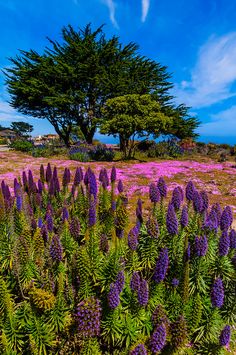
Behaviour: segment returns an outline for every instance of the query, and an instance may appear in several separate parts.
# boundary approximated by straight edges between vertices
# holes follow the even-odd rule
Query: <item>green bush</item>
[[[16,140],[11,143],[10,143],[9,147],[12,149],[16,150],[17,151],[27,152],[31,152],[33,148],[33,143],[26,140]]]
[[[76,152],[72,154],[70,154],[70,159],[73,160],[81,162],[89,162],[91,160],[87,152]]]

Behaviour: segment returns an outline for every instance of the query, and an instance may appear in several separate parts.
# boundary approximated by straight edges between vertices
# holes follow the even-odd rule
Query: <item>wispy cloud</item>
[[[111,21],[115,28],[119,29],[119,26],[117,22],[115,17],[115,13],[116,5],[113,0],[104,0],[103,2],[105,3],[109,10],[109,16]]]
[[[213,115],[211,115],[211,121],[206,123],[203,123],[198,129],[198,133],[201,135],[221,137],[221,136],[225,137],[226,136],[235,136],[236,128],[236,119],[235,121],[236,113],[236,104],[228,109],[225,110]]]
[[[150,5],[150,0],[142,0],[142,12],[141,21],[144,22],[145,22],[146,18],[147,17]]]
[[[184,80],[177,87],[175,94],[179,100],[194,108],[207,107],[213,104],[224,100],[236,95],[236,92],[232,90],[232,86],[236,81],[236,32],[232,32],[220,37],[213,36],[200,48],[196,64],[191,73],[191,80],[189,81]]]
[[[10,122],[19,120],[24,121],[25,119],[25,117],[21,115],[15,110],[6,102],[0,98],[0,121],[6,121]]]

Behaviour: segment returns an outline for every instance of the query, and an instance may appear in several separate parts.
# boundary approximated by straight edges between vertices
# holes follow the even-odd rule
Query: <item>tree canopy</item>
[[[12,122],[10,128],[14,131],[15,131],[17,135],[22,137],[29,136],[29,135],[33,130],[33,126],[26,122],[20,121],[18,122]]]
[[[103,122],[102,109],[107,100],[125,95],[134,94],[140,95],[149,94],[153,96],[160,105],[160,109],[163,113],[166,108],[176,111],[176,116],[184,118],[185,112],[182,117],[172,102],[173,97],[169,94],[172,86],[167,68],[159,63],[139,54],[137,44],[131,42],[123,46],[116,35],[107,40],[102,26],[93,31],[90,24],[83,29],[75,30],[70,26],[62,28],[62,43],[49,39],[49,45],[41,55],[36,50],[22,51],[14,58],[10,58],[11,66],[5,70],[7,87],[11,97],[10,105],[25,115],[49,120],[60,137],[64,140],[65,144],[69,146],[69,138],[74,126],[79,128],[87,142],[91,143],[95,132]]]

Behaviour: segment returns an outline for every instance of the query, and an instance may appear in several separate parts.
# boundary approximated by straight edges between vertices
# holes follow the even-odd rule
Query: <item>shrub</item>
[[[113,148],[107,148],[105,145],[99,144],[89,151],[89,154],[92,160],[99,161],[111,161],[114,159],[115,153],[112,149]]]
[[[121,187],[116,195],[116,171],[113,166],[110,180],[105,168],[99,173],[99,183],[91,169],[84,171],[79,167],[73,180],[69,168],[64,171],[62,183],[58,181],[57,170],[40,166],[40,176],[45,185],[37,184],[32,172],[23,173],[22,185],[15,179],[13,195],[6,183],[1,183],[0,194],[1,205],[0,216],[0,326],[1,330],[0,347],[3,354],[108,354],[130,355],[139,353],[146,354],[227,354],[229,349],[234,354],[236,311],[235,298],[236,276],[236,234],[232,227],[232,209],[228,206],[222,211],[218,204],[210,206],[205,191],[198,192],[193,183],[189,182],[184,193],[181,187],[175,187],[170,200],[166,197],[167,187],[163,178],[150,187],[151,206],[147,215],[143,213],[142,202],[138,201],[137,206],[128,206],[128,199]],[[133,217],[130,222],[128,213],[131,209]],[[129,223],[133,223],[132,228],[127,230]]]
[[[31,142],[30,141],[17,139],[10,143],[9,146],[10,148],[15,150],[18,151],[27,152],[31,152],[33,148],[33,143]]]
[[[69,155],[70,159],[74,160],[83,161],[88,161],[92,160],[99,161],[111,161],[114,159],[115,153],[111,148],[108,148],[104,145],[99,144],[94,146],[92,145],[88,145],[85,143],[80,143],[73,147],[69,150]]]
[[[183,154],[184,150],[182,147],[180,147],[178,140],[174,139],[169,139],[169,140],[156,143],[154,142],[150,147],[147,152],[147,155],[150,157],[156,157],[165,158],[169,157],[176,158]]]

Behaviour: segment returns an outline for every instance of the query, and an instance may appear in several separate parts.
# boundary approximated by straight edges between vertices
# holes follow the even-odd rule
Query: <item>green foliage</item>
[[[18,139],[10,143],[9,147],[14,150],[24,152],[28,152],[32,151],[33,147],[33,143],[30,142],[26,140]]]
[[[23,121],[18,121],[20,122],[12,122],[11,125],[11,129],[16,132],[16,133],[18,136],[22,136],[26,137],[29,136],[29,132],[30,134],[33,130],[33,126],[28,123]]]

